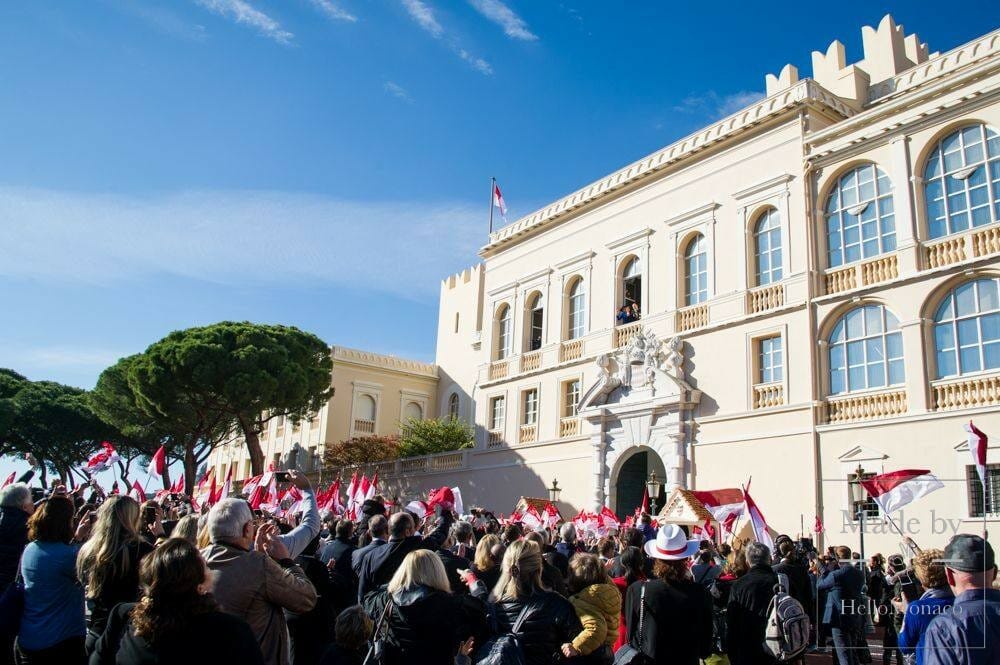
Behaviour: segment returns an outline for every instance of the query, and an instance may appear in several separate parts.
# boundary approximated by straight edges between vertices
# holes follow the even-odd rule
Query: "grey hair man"
[[[740,662],[757,663],[774,662],[764,651],[764,639],[769,604],[774,594],[774,587],[777,583],[777,577],[770,565],[771,557],[770,548],[758,541],[746,545],[743,555],[751,569],[733,584],[727,609],[727,621],[730,652],[740,654]]]
[[[278,537],[277,526],[272,523],[257,524],[247,502],[241,499],[227,498],[214,505],[208,516],[208,530],[211,544],[202,551],[208,567],[215,574],[214,594],[222,609],[246,620],[257,637],[265,662],[269,665],[289,665],[288,633],[283,610],[299,613],[312,609],[317,601],[317,592],[303,571],[292,559],[287,547]]]
[[[14,580],[22,553],[27,544],[27,520],[34,511],[31,491],[27,484],[18,482],[10,485],[0,491],[0,594]]]

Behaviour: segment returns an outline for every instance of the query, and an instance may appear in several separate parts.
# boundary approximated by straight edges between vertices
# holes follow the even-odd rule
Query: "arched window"
[[[684,254],[685,280],[685,306],[698,304],[708,299],[708,288],[707,251],[704,235],[698,234],[687,243]]]
[[[501,360],[506,358],[511,355],[512,334],[511,311],[509,305],[503,304],[497,314],[497,326],[496,359]]]
[[[567,304],[567,339],[572,340],[582,337],[585,333],[586,295],[584,291],[583,278],[577,278],[572,283],[568,291]]]
[[[759,217],[754,229],[756,280],[757,287],[779,282],[782,278],[782,240],[779,215],[776,209],[770,208]]]
[[[904,377],[902,338],[897,318],[880,305],[864,305],[851,310],[842,316],[834,327],[829,340],[830,394],[839,394],[902,384]]]
[[[631,257],[623,267],[622,276],[622,293],[623,305],[630,307],[634,304],[641,309],[642,290],[641,286],[642,282],[641,265],[638,257]]]
[[[371,396],[366,394],[358,395],[355,408],[355,419],[374,422],[376,418],[376,400]]]
[[[929,238],[934,239],[1000,220],[1000,134],[982,123],[960,129],[939,141],[928,159],[924,172]]]
[[[408,421],[412,419],[419,420],[423,420],[423,410],[420,404],[413,402],[409,402],[405,405],[404,412],[404,420]]]
[[[828,266],[835,267],[896,250],[896,241],[891,181],[875,164],[866,164],[858,167],[841,176],[836,186],[827,199],[826,211]]]
[[[460,410],[460,399],[458,393],[451,393],[448,402],[448,413],[451,418],[458,418]]]
[[[541,348],[544,334],[544,308],[543,299],[541,293],[536,292],[528,298],[526,305],[526,320],[525,351],[533,351]]]
[[[935,314],[934,338],[937,370],[937,379],[1000,368],[1000,300],[998,296],[999,278],[989,278],[966,282],[948,292]]]

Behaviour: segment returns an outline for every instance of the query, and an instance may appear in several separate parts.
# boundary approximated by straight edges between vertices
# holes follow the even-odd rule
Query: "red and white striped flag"
[[[752,529],[756,540],[768,546],[773,553],[774,547],[773,540],[769,533],[766,521],[760,510],[750,496],[747,488],[743,492],[745,503],[745,511],[749,517]]]
[[[93,475],[97,473],[105,471],[121,459],[110,442],[105,441],[101,443],[102,449],[89,459],[84,469],[88,475]]]
[[[729,489],[698,491],[691,491],[692,495],[701,502],[708,511],[712,514],[714,519],[727,531],[731,533],[733,524],[743,514],[745,505],[743,491],[737,488],[727,488]]]
[[[129,493],[130,494],[134,493],[136,495],[136,499],[141,503],[146,502],[146,497],[145,492],[141,485],[137,481],[133,481]]]
[[[364,496],[364,500],[369,500],[373,499],[377,492],[378,476],[377,470],[375,474],[371,480],[368,488]]]
[[[543,521],[537,510],[534,506],[529,506],[521,517],[521,523],[526,527],[530,529],[535,529],[543,525]]]
[[[347,510],[353,514],[356,501],[356,494],[358,490],[358,479],[356,471],[352,476],[346,491]]]
[[[162,477],[166,465],[165,448],[162,444],[151,458],[146,472],[151,476]]]
[[[884,513],[891,513],[901,509],[916,499],[924,496],[944,487],[943,483],[927,470],[918,470],[909,469],[885,473],[860,482],[871,497],[881,508]]]
[[[4,482],[0,489],[5,488],[13,483],[16,477],[16,472],[11,472]]]
[[[964,427],[968,435],[968,446],[984,489],[984,497],[986,488],[986,470],[988,439],[987,435],[973,425],[972,420]]]
[[[498,184],[494,180],[493,185],[493,203],[494,207],[498,208],[503,219],[506,223],[507,217],[507,208],[505,201]]]

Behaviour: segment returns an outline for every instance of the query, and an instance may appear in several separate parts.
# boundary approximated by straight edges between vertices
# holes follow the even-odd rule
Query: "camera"
[[[280,471],[274,473],[274,478],[276,482],[283,483],[287,483],[291,481],[291,477],[289,471]]]

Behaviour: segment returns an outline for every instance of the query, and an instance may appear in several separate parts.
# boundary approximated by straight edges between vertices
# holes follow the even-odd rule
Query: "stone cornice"
[[[786,184],[795,178],[793,174],[785,173],[754,184],[742,190],[733,193],[732,197],[738,201]]]
[[[685,211],[665,220],[664,223],[668,226],[673,227],[690,220],[714,216],[714,211],[720,207],[719,203],[713,201]]]
[[[787,88],[635,162],[556,201],[492,233],[488,244],[480,250],[480,255],[485,256],[499,251],[526,234],[535,232],[573,211],[590,204],[626,186],[642,180],[725,140],[799,106],[811,105],[828,110],[844,118],[852,116],[855,111],[812,79],[805,79]]]
[[[338,361],[421,376],[436,379],[438,375],[437,365],[419,361],[338,346],[333,346],[331,355],[335,365]]]

